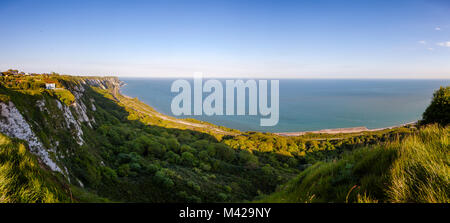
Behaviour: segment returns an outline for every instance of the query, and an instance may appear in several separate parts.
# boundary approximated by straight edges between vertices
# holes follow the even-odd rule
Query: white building
[[[46,89],[55,89],[55,83],[46,83],[45,85]]]

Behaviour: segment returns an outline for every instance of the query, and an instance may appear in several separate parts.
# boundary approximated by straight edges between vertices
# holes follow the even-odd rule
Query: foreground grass
[[[395,140],[385,145],[380,145],[358,149],[344,156],[341,160],[334,162],[319,162],[304,171],[273,194],[262,198],[257,202],[390,202],[428,202],[432,203],[441,202],[448,203],[450,192],[450,158],[449,154],[450,150],[449,138],[450,132],[450,127],[442,128],[435,126],[429,126],[402,140]]]
[[[65,202],[69,202],[70,198],[64,193],[61,186],[50,173],[42,169],[36,159],[26,148],[24,144],[14,140],[12,140],[0,133],[0,203],[44,203]]]

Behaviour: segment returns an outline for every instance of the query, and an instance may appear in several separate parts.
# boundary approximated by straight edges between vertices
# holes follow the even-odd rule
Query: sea
[[[171,85],[177,79],[151,78],[120,78],[125,84],[121,89],[121,93],[131,97],[136,97],[161,113],[179,118],[192,118],[243,131],[282,132],[289,132],[312,131],[326,129],[357,127],[366,127],[370,129],[394,126],[416,121],[421,119],[423,113],[431,101],[433,93],[441,86],[450,86],[450,79],[439,80],[433,79],[428,80],[422,79],[400,79],[396,80],[390,79],[279,79],[279,121],[277,125],[271,126],[260,126],[260,119],[265,117],[260,115],[228,116],[229,115],[213,116],[202,115],[198,116],[175,116],[171,110],[171,103],[174,97],[180,93],[171,93]],[[225,79],[218,79],[222,84],[225,91]],[[191,83],[192,91],[194,87],[192,79],[185,79]],[[209,95],[209,93],[203,93],[203,99]]]

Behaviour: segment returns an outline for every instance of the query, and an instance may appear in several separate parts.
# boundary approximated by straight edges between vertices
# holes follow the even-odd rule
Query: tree
[[[207,151],[205,150],[201,151],[198,155],[199,159],[206,161],[209,159],[209,156]]]
[[[117,172],[119,176],[124,177],[128,176],[130,172],[130,166],[128,164],[124,164],[119,167]]]
[[[167,140],[168,146],[170,150],[177,152],[179,152],[180,146],[180,145],[176,138],[171,138]]]
[[[152,142],[147,149],[149,152],[149,153],[153,154],[157,157],[163,157],[166,151],[166,150],[165,146],[157,142]]]
[[[161,184],[167,188],[172,188],[174,186],[174,182],[170,179],[170,177],[166,175],[166,174],[163,170],[159,170],[161,171],[156,172],[154,177],[154,181],[155,179],[156,183]]]
[[[216,157],[222,160],[229,162],[233,161],[235,157],[235,151],[227,146],[227,145],[219,143],[216,143],[215,146],[216,153]]]
[[[245,164],[247,167],[252,168],[256,168],[258,165],[258,158],[251,153],[245,150],[241,150],[238,154],[239,159],[241,163]]]
[[[424,124],[437,123],[443,126],[449,125],[450,121],[450,86],[446,86],[448,87],[442,87],[433,94],[433,98],[431,103],[428,107],[423,114],[423,120],[419,123]]]
[[[182,156],[183,163],[184,163],[189,166],[193,166],[195,162],[195,158],[193,154],[189,152],[183,152],[181,158]]]
[[[170,151],[165,154],[165,159],[170,163],[175,164],[180,162],[181,160],[180,156],[177,154],[171,151]]]

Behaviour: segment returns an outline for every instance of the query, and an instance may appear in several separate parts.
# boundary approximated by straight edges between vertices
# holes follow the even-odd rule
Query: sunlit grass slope
[[[23,143],[11,139],[1,134],[0,135],[0,203],[11,202],[17,203],[52,202],[67,202],[71,200],[66,194],[59,183],[56,183],[56,178],[52,183],[52,176],[45,170],[40,167],[38,162],[35,157],[28,151]]]
[[[387,144],[361,148],[354,151],[344,156],[341,160],[333,162],[319,162],[304,171],[273,194],[263,198],[258,202],[434,202],[450,202],[450,170],[449,166],[450,160],[450,147],[449,143],[450,127],[442,128],[435,126],[429,126],[402,140],[395,140]]]

